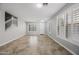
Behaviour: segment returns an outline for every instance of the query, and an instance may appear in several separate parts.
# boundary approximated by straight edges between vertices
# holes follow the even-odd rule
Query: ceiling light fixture
[[[42,3],[39,3],[35,5],[37,6],[35,7],[39,8],[43,7]]]
[[[49,4],[47,3],[43,3],[43,6],[47,6]]]
[[[42,8],[43,6],[47,6],[49,4],[47,3],[40,3],[36,4],[37,9],[38,8]]]

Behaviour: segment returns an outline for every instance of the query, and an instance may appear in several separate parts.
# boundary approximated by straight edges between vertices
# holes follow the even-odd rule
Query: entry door
[[[38,23],[28,22],[30,23],[26,23],[26,34],[29,35],[36,35],[40,34],[40,24]]]

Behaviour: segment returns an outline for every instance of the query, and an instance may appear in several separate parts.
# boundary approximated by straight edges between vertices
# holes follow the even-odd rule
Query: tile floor
[[[26,36],[26,35],[22,37],[9,43],[5,45],[0,47],[0,55],[71,55],[71,53],[69,52],[64,48],[58,44],[53,40],[47,36],[45,35],[29,36]]]

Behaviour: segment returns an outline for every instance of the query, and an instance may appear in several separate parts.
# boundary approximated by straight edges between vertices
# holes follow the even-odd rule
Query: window
[[[36,31],[36,25],[34,24],[29,24],[29,31]]]

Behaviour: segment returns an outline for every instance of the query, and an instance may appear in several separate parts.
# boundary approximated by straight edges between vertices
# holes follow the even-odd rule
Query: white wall
[[[0,46],[1,46],[11,41],[13,41],[13,40],[18,38],[24,35],[25,33],[25,25],[24,21],[21,20],[23,19],[18,18],[18,27],[14,26],[10,27],[9,29],[5,31],[5,20],[4,22],[5,18],[4,19],[5,15],[5,10],[4,9],[0,9]],[[6,11],[7,11],[7,10],[6,9]],[[11,12],[11,14],[12,14],[12,13]]]
[[[40,34],[45,34],[45,23],[44,22],[40,22]]]

